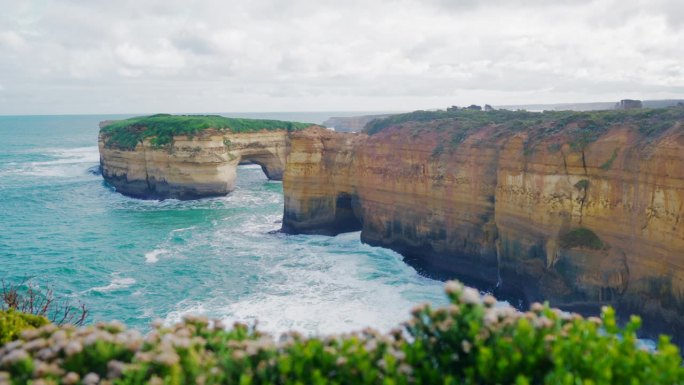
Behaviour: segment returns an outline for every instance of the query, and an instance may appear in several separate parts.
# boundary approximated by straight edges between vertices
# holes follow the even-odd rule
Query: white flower
[[[168,366],[172,366],[180,361],[180,358],[175,352],[171,351],[166,351],[159,354],[155,357],[155,361],[160,364]]]
[[[475,289],[468,287],[463,290],[462,295],[462,299],[464,303],[469,304],[480,304],[481,302],[481,297],[479,292]]]
[[[95,385],[99,382],[100,378],[96,373],[91,372],[86,375],[83,379],[83,384],[86,385]]]
[[[29,358],[29,356],[26,351],[25,351],[21,349],[15,349],[17,350],[13,350],[4,356],[0,362],[1,363],[8,366],[21,361],[25,360]]]
[[[80,342],[76,341],[71,341],[65,346],[64,351],[67,356],[72,356],[82,352],[83,348]]]
[[[464,286],[460,282],[456,281],[448,281],[445,286],[445,291],[449,294],[454,294],[463,290]]]
[[[40,349],[36,354],[37,358],[42,360],[47,361],[55,357],[56,353],[54,349],[47,347],[46,348]]]
[[[47,346],[47,342],[44,338],[40,338],[38,339],[32,340],[25,343],[23,347],[24,349],[29,351],[36,350],[43,348]]]
[[[497,302],[496,298],[491,295],[488,294],[484,296],[483,300],[484,304],[490,307],[494,306]]]
[[[125,367],[124,363],[119,361],[113,360],[108,362],[107,367],[108,371],[107,373],[107,377],[111,379],[121,377]]]
[[[375,340],[371,340],[365,344],[365,350],[369,352],[376,350],[377,346],[377,344]]]
[[[78,383],[80,379],[80,377],[77,373],[73,372],[69,372],[63,377],[62,382],[66,385],[74,385]]]

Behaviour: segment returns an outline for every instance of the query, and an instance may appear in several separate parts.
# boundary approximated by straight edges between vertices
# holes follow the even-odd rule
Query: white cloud
[[[15,50],[20,48],[24,46],[25,42],[24,38],[23,38],[15,31],[2,31],[0,34],[0,47],[2,47],[11,50]]]
[[[149,71],[166,71],[175,72],[185,66],[185,57],[166,40],[162,39],[151,47],[145,49],[129,43],[120,44],[115,49],[115,56],[123,65],[132,69],[137,69]]]
[[[233,1],[207,0],[191,4],[178,0],[95,2],[80,0],[64,0],[39,4],[1,0],[0,26],[0,82],[9,90],[22,91],[0,106],[0,113],[208,111],[408,109],[438,107],[454,104],[488,103],[493,104],[615,100],[628,95],[644,98],[681,97],[684,86],[684,27],[684,6],[678,0],[623,1],[613,0],[586,0],[559,3],[539,0],[448,1],[444,0],[349,0]]]

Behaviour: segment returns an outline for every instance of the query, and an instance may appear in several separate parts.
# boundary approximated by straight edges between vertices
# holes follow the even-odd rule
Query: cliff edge
[[[620,314],[641,313],[647,331],[667,332],[682,342],[684,323],[684,226],[682,222],[684,197],[684,108],[600,112],[452,111],[421,111],[391,117],[369,124],[364,134],[342,134],[320,129],[292,133],[284,180],[285,203],[283,225],[284,232],[333,234],[360,229],[363,242],[395,249],[422,273],[437,278],[455,277],[523,307],[533,301],[548,300],[555,306],[584,313],[597,312],[602,305],[613,305]]]

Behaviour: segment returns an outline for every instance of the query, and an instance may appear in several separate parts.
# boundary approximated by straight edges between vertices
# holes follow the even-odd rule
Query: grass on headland
[[[489,126],[495,126],[495,133],[510,133],[528,131],[532,142],[563,133],[569,137],[569,143],[574,150],[580,150],[597,139],[610,128],[617,125],[627,125],[636,127],[641,134],[648,138],[655,137],[679,122],[684,122],[684,108],[679,107],[653,109],[613,110],[580,112],[572,111],[550,111],[538,112],[502,110],[483,111],[451,108],[447,110],[427,111],[419,111],[403,114],[392,115],[388,117],[371,121],[366,126],[364,131],[372,136],[390,127],[399,126],[420,127],[428,130],[449,131],[453,137],[449,143],[453,147],[461,143],[466,137],[480,129]]]
[[[508,306],[498,306],[492,296],[481,297],[477,291],[451,281],[446,287],[450,306],[434,309],[426,305],[414,309],[410,320],[388,334],[367,330],[352,334],[307,338],[291,331],[278,342],[251,327],[238,324],[227,330],[218,322],[195,317],[170,327],[158,325],[146,338],[115,323],[97,325],[84,328],[47,326],[23,332],[20,339],[0,347],[0,383],[57,383],[156,384],[515,384],[679,384],[684,382],[684,371],[678,349],[662,336],[654,353],[638,347],[636,335],[641,320],[634,316],[624,329],[617,326],[614,311],[607,307],[600,318],[587,319],[537,304],[523,314]]]
[[[303,129],[311,126],[313,124],[306,123],[272,120],[231,118],[215,115],[180,115],[159,114],[150,116],[138,117],[114,122],[104,127],[99,131],[105,136],[105,145],[110,148],[116,148],[132,150],[145,139],[150,138],[152,143],[155,147],[161,147],[173,143],[173,137],[181,135],[193,136],[204,130],[211,128],[233,132],[254,132],[264,130],[284,130],[291,131]]]

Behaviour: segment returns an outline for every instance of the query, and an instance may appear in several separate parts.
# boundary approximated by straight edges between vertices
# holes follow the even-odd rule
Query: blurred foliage
[[[47,282],[42,285],[42,289],[30,279],[27,278],[18,283],[12,283],[1,279],[0,298],[0,311],[6,311],[8,315],[25,314],[24,320],[32,320],[37,321],[44,318],[57,325],[71,324],[79,326],[84,324],[89,313],[85,304],[72,302],[69,298],[56,296],[51,284]],[[29,318],[30,315],[38,316],[38,318]],[[14,310],[14,314],[9,312]],[[28,326],[32,326],[31,321]]]
[[[278,342],[249,326],[237,324],[227,330],[219,321],[210,322],[200,317],[186,318],[184,322],[170,327],[159,325],[145,337],[116,323],[100,324],[84,328],[48,326],[23,332],[21,338],[0,348],[0,380],[13,383],[118,384],[427,384],[679,384],[684,381],[684,370],[678,348],[672,345],[666,336],[660,338],[656,352],[640,348],[636,335],[641,320],[634,316],[624,328],[617,327],[614,310],[605,307],[600,318],[585,318],[537,304],[528,312],[519,312],[456,282],[449,282],[447,288],[450,306],[436,309],[423,305],[413,310],[411,319],[400,327],[385,334],[369,329],[356,333],[323,337],[306,337],[293,332],[283,335]]]
[[[0,345],[17,339],[23,330],[34,329],[49,324],[49,320],[42,316],[24,313],[11,308],[7,310],[0,310]]]

